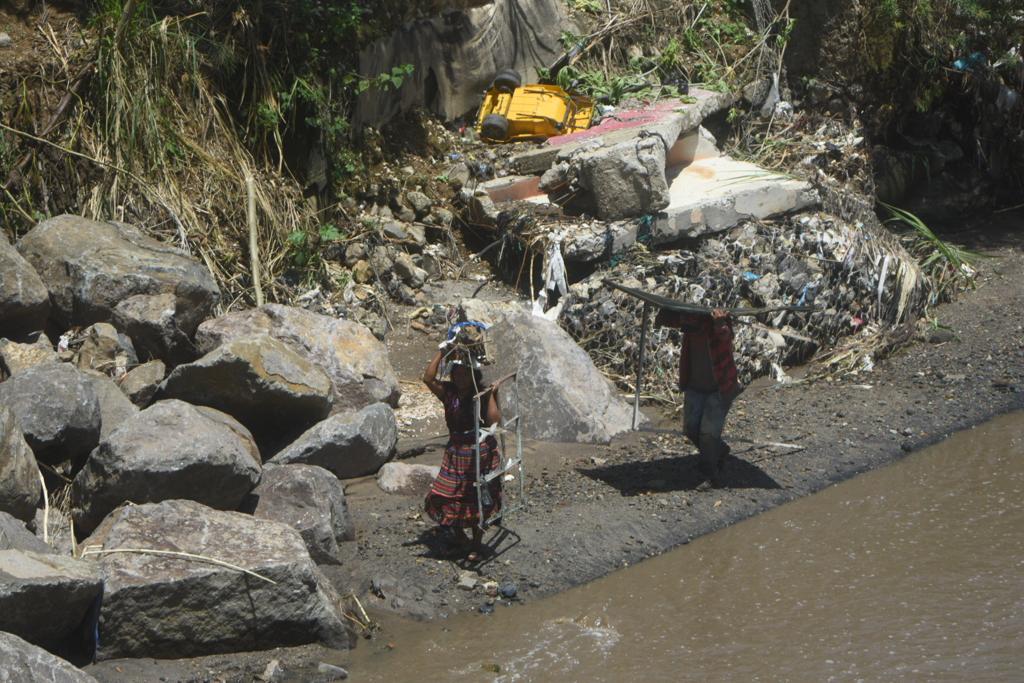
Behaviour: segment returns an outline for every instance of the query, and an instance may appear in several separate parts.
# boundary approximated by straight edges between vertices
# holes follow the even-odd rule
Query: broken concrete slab
[[[564,259],[568,262],[588,263],[624,252],[639,240],[655,245],[669,244],[679,240],[725,231],[748,219],[762,219],[802,210],[817,204],[819,200],[810,183],[768,171],[750,163],[721,156],[697,160],[685,167],[670,170],[669,204],[662,211],[654,213],[650,223],[635,219],[607,222],[595,221],[564,228],[561,234]]]
[[[671,168],[688,165],[694,162],[717,157],[722,155],[717,146],[717,140],[706,128],[700,126],[695,130],[689,131],[680,136],[670,149],[666,159],[667,166]]]
[[[507,201],[524,200],[543,194],[539,187],[540,178],[535,175],[512,175],[487,181],[479,185],[477,189],[486,192],[492,202],[498,203]]]
[[[807,208],[817,204],[819,200],[810,183],[766,170],[751,163],[735,160],[725,156],[697,161],[669,174],[671,179],[669,204],[654,221],[651,240],[656,244],[673,242],[681,238],[692,238],[729,229],[746,219],[762,219]]]
[[[597,125],[585,131],[550,138],[538,147],[512,157],[512,164],[518,173],[539,175],[551,167],[557,158],[567,158],[583,147],[592,147],[595,143],[604,147],[610,147],[654,134],[661,134],[668,148],[674,145],[680,134],[696,129],[705,118],[730,106],[737,98],[730,93],[720,93],[695,88],[690,91],[688,98],[663,100],[652,104],[639,104],[633,107],[625,107],[606,117]]]

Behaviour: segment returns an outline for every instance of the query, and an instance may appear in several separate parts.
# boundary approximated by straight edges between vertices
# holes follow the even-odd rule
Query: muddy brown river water
[[[353,681],[579,681],[782,680],[813,681],[948,680],[999,681],[1024,680],[1024,414],[1013,414],[962,433],[885,469],[877,470],[701,538],[684,547],[544,601],[524,606],[497,606],[494,615],[464,614],[440,623],[385,622],[382,636],[358,646],[350,663]]]

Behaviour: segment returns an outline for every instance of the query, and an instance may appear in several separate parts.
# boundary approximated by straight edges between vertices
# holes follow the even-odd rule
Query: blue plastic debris
[[[743,279],[748,282],[753,282],[759,280],[761,276],[750,271],[746,271],[742,273]]]
[[[987,59],[984,53],[976,51],[972,53],[965,58],[960,58],[954,61],[952,65],[954,69],[961,71],[974,70],[982,68],[987,65]]]

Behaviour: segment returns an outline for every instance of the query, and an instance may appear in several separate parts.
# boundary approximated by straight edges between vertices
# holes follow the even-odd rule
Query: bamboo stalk
[[[249,243],[250,261],[255,292],[256,305],[261,307],[264,303],[264,297],[261,280],[256,210],[255,185],[253,176],[247,172],[245,179],[247,194],[247,213],[249,236]]]
[[[43,528],[43,539],[45,543],[49,543],[49,538],[48,529],[50,505],[49,504],[49,498],[46,485],[45,480],[41,471],[38,472],[43,493],[44,505]]]
[[[125,548],[107,550],[99,549],[85,549],[80,556],[93,555],[102,555],[127,553],[142,554],[150,554],[159,556],[180,558],[194,561],[205,562],[237,571],[277,586],[277,582],[258,573],[227,562],[206,556],[180,551],[170,551],[154,549]]]

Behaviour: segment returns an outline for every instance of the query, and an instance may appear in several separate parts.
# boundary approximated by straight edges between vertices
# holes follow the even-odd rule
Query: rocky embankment
[[[65,215],[40,223],[14,246],[0,243],[0,305],[3,311],[0,365],[0,627],[26,667],[45,655],[19,638],[80,663],[92,660],[196,657],[315,643],[344,650],[353,639],[351,610],[369,584],[352,547],[360,531],[347,504],[345,481],[380,474],[381,488],[399,495],[421,490],[436,470],[392,463],[399,435],[395,414],[402,392],[385,347],[363,324],[277,304],[216,315],[220,293],[202,263],[121,223],[102,223]],[[528,366],[512,400],[528,406],[525,433],[533,438],[605,442],[630,427],[627,406],[586,355],[554,322],[516,312],[496,350],[502,370]],[[586,391],[557,379],[566,370],[585,380]]]
[[[319,642],[335,648],[347,648],[351,638],[343,587],[328,581],[319,566],[339,562],[339,547],[355,537],[341,479],[374,473],[396,452],[399,385],[383,345],[363,325],[277,304],[215,317],[221,293],[203,264],[176,249],[160,244],[128,225],[61,216],[40,223],[14,246],[0,241],[0,551],[0,625],[18,671],[34,677],[47,656],[19,638],[79,662],[117,657],[184,657]]]

